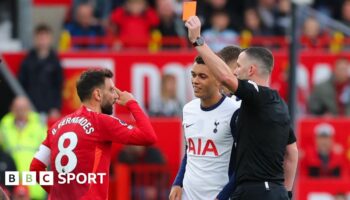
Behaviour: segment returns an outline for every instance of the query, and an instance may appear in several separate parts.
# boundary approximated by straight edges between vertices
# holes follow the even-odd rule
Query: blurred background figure
[[[291,25],[291,5],[289,0],[279,0],[278,3],[277,11],[275,13],[275,26],[274,31],[276,35],[286,35],[289,33]]]
[[[74,0],[72,1],[73,5],[73,14],[76,18],[78,6],[79,7],[82,4],[89,4],[92,6],[93,12],[93,16],[99,24],[107,25],[108,18],[110,14],[113,7],[117,5],[116,3],[118,2],[123,3],[123,0]]]
[[[158,99],[153,99],[151,103],[150,104],[149,114],[152,116],[161,116],[168,117],[181,116],[182,114],[182,104],[177,96],[176,79],[176,77],[170,74],[164,74],[161,79],[161,85],[160,98]]]
[[[26,56],[21,65],[18,77],[21,84],[27,93],[35,108],[39,112],[54,118],[58,118],[60,115],[61,102],[62,98],[63,72],[59,59],[56,53],[52,48],[52,30],[46,25],[42,24],[35,28],[34,37],[34,46]]]
[[[343,193],[339,193],[335,195],[334,196],[334,200],[347,200],[346,195]]]
[[[156,6],[158,17],[159,15],[160,22],[157,28],[160,32],[162,37],[182,37],[186,36],[186,32],[184,28],[184,24],[182,20],[176,13],[176,7],[174,0],[157,0],[156,2]],[[162,45],[163,50],[164,48],[179,47],[176,43],[176,42],[173,44],[168,44],[166,43]]]
[[[116,8],[112,13],[110,18],[113,28],[114,34],[117,36],[121,43],[122,47],[131,47],[136,48],[147,47],[150,36],[151,30],[156,27],[159,23],[159,19],[156,13],[152,8],[148,7],[146,0],[126,0],[126,1],[123,7]]]
[[[211,16],[210,21],[210,28],[204,31],[203,32],[203,37],[205,38],[206,42],[210,47],[215,52],[220,50],[226,46],[230,45],[234,45],[238,44],[238,36],[237,32],[229,28],[230,22],[230,17],[227,11],[225,10],[222,10],[218,11],[214,11]]]
[[[73,22],[70,23],[65,26],[65,28],[73,39],[77,37],[84,37],[80,44],[74,42],[72,48],[77,49],[88,49],[86,48],[94,49],[103,47],[105,46],[101,44],[96,41],[99,37],[101,37],[105,36],[105,32],[103,28],[95,18],[94,19],[93,13],[93,9],[94,9],[92,5],[88,3],[83,3],[78,5],[77,6],[76,11]]]
[[[15,162],[16,167],[19,172],[29,171],[29,167],[32,159],[39,146],[46,136],[46,127],[42,124],[38,113],[36,113],[31,110],[29,100],[25,97],[15,97],[11,107],[11,111],[2,118],[0,122],[0,136],[2,139],[1,145],[5,152],[9,153],[11,155]],[[45,198],[46,192],[38,185],[30,186],[30,197],[34,199],[41,199]]]
[[[324,41],[328,36],[325,31],[323,31],[317,18],[311,16],[307,18],[304,22],[300,40],[304,46],[304,48],[315,49],[321,48],[326,46],[327,45]]]
[[[197,1],[197,14],[201,19],[203,23],[203,30],[205,30],[211,27],[211,19],[213,14],[218,11],[227,10],[231,10],[235,9],[234,6],[234,1],[228,0],[206,0],[204,1]],[[229,18],[230,18],[229,23],[230,21],[229,27],[232,28],[237,28],[239,23],[238,17],[235,12],[228,12]]]
[[[275,14],[276,10],[275,6],[277,5],[275,0],[258,0],[258,4],[257,9],[259,17],[261,20],[262,25],[265,27],[266,33],[269,35],[273,35],[276,21],[275,23]]]
[[[268,35],[268,32],[262,23],[260,18],[259,18],[257,10],[254,8],[249,8],[244,11],[244,24],[242,28],[242,32],[249,32],[251,35],[256,36]]]
[[[339,58],[335,63],[334,71],[331,77],[326,81],[315,86],[314,87],[309,98],[308,104],[308,108],[310,112],[314,115],[343,116],[350,116],[350,77],[349,72],[350,68],[349,61],[344,58]]]
[[[334,143],[334,134],[336,134],[333,126],[329,124],[325,123],[321,123],[315,127],[315,148],[310,147],[310,148],[305,150],[305,154],[301,165],[302,167],[301,171],[302,175],[315,178],[338,178],[343,177],[347,174],[345,164],[346,166],[345,156],[342,147]]]
[[[348,26],[350,26],[350,1],[346,0],[343,3],[341,11],[341,22]]]

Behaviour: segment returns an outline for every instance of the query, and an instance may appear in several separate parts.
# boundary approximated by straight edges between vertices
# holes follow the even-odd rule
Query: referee
[[[237,77],[233,75],[228,67],[205,43],[200,34],[201,23],[198,17],[193,16],[185,23],[189,31],[189,39],[214,75],[221,83],[233,92],[236,96],[242,100],[241,107],[237,122],[237,150],[235,170],[236,174],[236,188],[231,198],[235,200],[289,200],[292,196],[292,188],[295,176],[297,166],[298,154],[296,143],[296,139],[290,125],[290,120],[287,106],[276,91],[269,88],[270,77],[273,67],[273,57],[271,52],[265,48],[257,47],[249,48],[241,52],[236,63],[238,67],[235,73]]]

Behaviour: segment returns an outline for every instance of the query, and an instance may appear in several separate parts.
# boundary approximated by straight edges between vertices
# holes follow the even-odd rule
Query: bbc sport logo
[[[39,172],[39,180],[37,181],[37,172],[27,172],[9,171],[5,171],[5,186],[26,185],[34,185],[38,183],[43,186],[52,185],[54,184],[54,173],[51,171],[45,171]],[[69,184],[74,181],[79,184],[103,184],[104,177],[106,177],[106,173],[80,173],[76,174],[72,173],[58,173],[58,179],[57,184]]]

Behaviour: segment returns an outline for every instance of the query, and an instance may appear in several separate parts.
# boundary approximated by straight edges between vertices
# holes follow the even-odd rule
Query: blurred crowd
[[[143,48],[148,47],[151,51],[160,48],[172,48],[181,47],[186,41],[181,40],[186,34],[181,16],[182,12],[182,1],[176,0],[108,0],[104,1],[98,0],[74,0],[73,8],[67,18],[64,26],[65,30],[61,38],[61,47],[73,47],[73,49],[91,49],[111,47],[116,50],[126,48]],[[291,21],[291,5],[289,0],[249,0],[245,1],[233,0],[206,0],[197,2],[197,14],[204,24],[203,29],[203,35],[210,46],[217,51],[228,44],[249,45],[255,37],[263,36],[268,37],[285,36],[290,33]],[[343,34],[336,30],[332,30],[322,24],[322,19],[315,15],[311,15],[301,18],[301,36],[302,46],[306,48],[319,48],[324,47],[329,48],[330,40],[337,44],[343,39]],[[329,1],[325,0],[315,0],[312,6],[325,16],[338,20],[346,25],[350,25],[350,1],[344,0]],[[68,40],[70,38],[72,46],[66,44]],[[334,46],[333,51],[337,50]]]

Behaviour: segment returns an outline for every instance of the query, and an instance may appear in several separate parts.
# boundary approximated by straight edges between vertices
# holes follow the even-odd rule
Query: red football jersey
[[[63,118],[54,124],[48,131],[47,137],[42,144],[33,161],[30,169],[37,172],[44,170],[40,165],[50,166],[50,170],[54,172],[54,185],[45,189],[49,190],[49,199],[108,199],[109,172],[112,142],[116,142],[125,144],[146,145],[153,144],[156,140],[156,136],[148,118],[140,108],[136,101],[129,101],[126,105],[136,120],[136,127],[127,124],[115,117],[104,114],[94,112],[83,106],[75,112]],[[73,180],[67,183],[67,176],[63,180],[59,173],[72,173],[77,176],[81,174],[78,180]]]

